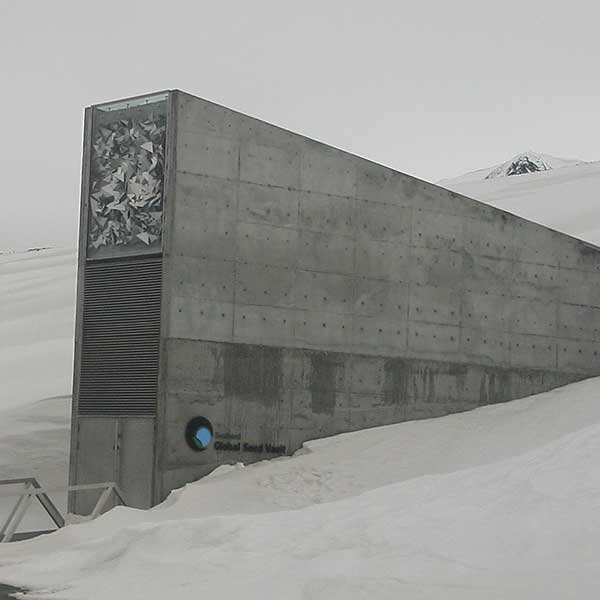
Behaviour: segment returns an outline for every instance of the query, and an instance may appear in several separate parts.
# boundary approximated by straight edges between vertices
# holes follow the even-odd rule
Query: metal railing
[[[68,487],[68,492],[86,490],[103,489],[103,490],[90,516],[91,520],[100,515],[112,492],[124,507],[128,505],[125,503],[123,492],[115,482],[105,482],[103,483],[74,485]]]
[[[17,539],[25,539],[50,532],[48,531],[34,531],[17,534],[17,529],[32,503],[37,499],[58,529],[64,527],[65,520],[44,489],[34,477],[0,480],[0,486],[17,485],[23,485],[22,490],[14,494],[19,497],[0,530],[0,543],[7,543]],[[84,490],[103,490],[89,518],[94,519],[100,515],[112,492],[123,506],[127,506],[122,490],[114,481],[70,486],[67,488],[68,492]]]

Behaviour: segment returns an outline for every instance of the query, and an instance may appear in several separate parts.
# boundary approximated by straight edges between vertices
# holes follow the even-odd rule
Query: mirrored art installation
[[[160,247],[162,225],[166,116],[159,110],[141,112],[135,111],[128,117],[126,111],[121,111],[110,119],[103,119],[96,123],[93,131],[89,204],[90,213],[88,239],[88,255],[100,254],[104,250],[113,252],[138,247],[142,251]]]

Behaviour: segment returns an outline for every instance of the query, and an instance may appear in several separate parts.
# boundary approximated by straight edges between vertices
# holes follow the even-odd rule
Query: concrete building
[[[543,391],[600,373],[600,250],[588,244],[436,186],[179,91],[170,92],[87,108],[84,143],[70,483],[119,482],[132,506],[148,507],[164,499],[171,489],[198,478],[222,463],[249,462],[295,451],[305,440],[362,428],[447,414]],[[71,498],[71,510],[84,514],[95,500],[90,492],[79,492]]]

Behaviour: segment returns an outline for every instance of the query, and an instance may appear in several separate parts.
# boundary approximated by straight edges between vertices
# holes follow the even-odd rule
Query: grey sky
[[[525,149],[587,160],[599,159],[600,122],[598,118],[600,41],[596,3],[571,1],[556,9],[547,1],[488,3],[484,1],[420,2],[289,1],[168,1],[0,0],[0,53],[4,123],[0,153],[1,195],[0,249],[45,245],[74,245],[76,236],[83,106],[166,88],[179,88],[431,181],[500,162]]]

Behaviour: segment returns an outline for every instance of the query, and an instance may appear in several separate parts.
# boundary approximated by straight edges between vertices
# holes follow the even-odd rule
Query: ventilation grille
[[[85,268],[83,318],[83,340],[82,344],[78,410],[80,415],[99,416],[152,416],[156,414],[159,356],[160,325],[161,271],[161,257],[148,259],[118,260],[88,263]]]

